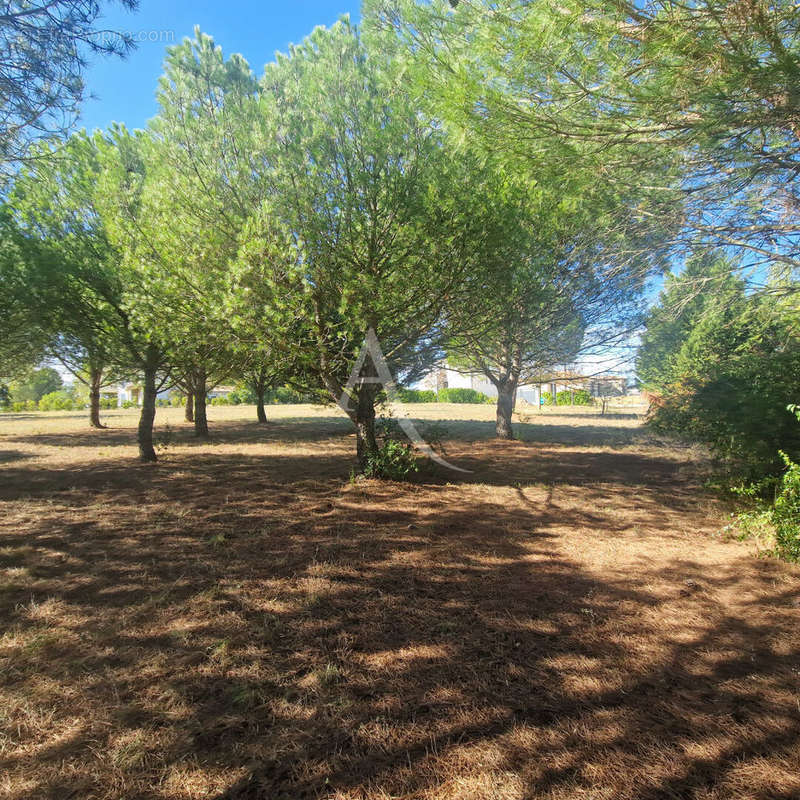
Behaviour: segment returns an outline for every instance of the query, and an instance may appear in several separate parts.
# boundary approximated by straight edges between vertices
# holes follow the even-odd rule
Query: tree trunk
[[[157,457],[153,445],[153,427],[156,410],[156,380],[157,358],[151,350],[148,354],[144,372],[143,398],[138,429],[138,440],[140,461],[149,462],[157,462]]]
[[[265,398],[266,390],[263,386],[256,389],[257,403],[257,419],[260,424],[266,424],[268,420],[265,409]]]
[[[517,385],[515,380],[511,379],[503,383],[497,385],[498,393],[496,412],[496,437],[504,439],[513,439],[512,416]]]
[[[206,373],[203,371],[198,374],[198,380],[195,385],[194,390],[194,403],[195,407],[194,420],[195,437],[205,438],[209,438],[209,432],[206,408]]]
[[[189,423],[194,423],[194,395],[192,391],[188,391],[186,396],[185,407],[185,421]]]
[[[102,369],[91,368],[90,371],[90,425],[94,428],[105,428],[100,419],[100,401],[102,377]]]
[[[366,468],[370,457],[377,453],[378,449],[375,430],[375,413],[374,402],[376,394],[376,384],[363,384],[359,389],[356,410],[353,416],[353,420],[356,426],[357,442],[357,456],[359,467],[362,471]]]

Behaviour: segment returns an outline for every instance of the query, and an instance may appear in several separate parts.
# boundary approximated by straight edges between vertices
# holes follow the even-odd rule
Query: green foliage
[[[789,458],[784,452],[780,453],[787,468],[782,477],[778,492],[773,505],[770,516],[775,529],[776,550],[779,557],[789,561],[800,561],[800,465]]]
[[[235,405],[242,404],[247,404],[251,405],[257,403],[257,397],[254,391],[249,386],[239,386],[227,396],[230,402],[230,403]]]
[[[437,402],[437,395],[435,391],[431,390],[424,390],[404,388],[400,387],[397,391],[397,398],[399,402],[406,403],[433,403]]]
[[[64,384],[60,374],[54,368],[46,367],[35,370],[26,377],[12,383],[9,388],[12,399],[18,402],[32,401],[36,403],[45,395],[60,390]]]
[[[37,410],[38,406],[37,402],[33,400],[29,400],[27,401],[15,401],[11,403],[11,411],[17,413],[27,411],[33,411]]]
[[[541,405],[553,405],[553,397],[551,393],[547,391],[541,392]]]
[[[592,402],[592,398],[588,391],[584,390],[577,390],[573,392],[569,390],[562,390],[557,393],[556,398],[556,405],[562,406],[569,405],[590,405]],[[552,404],[552,398],[549,393],[545,393],[549,399],[550,404]]]
[[[800,392],[800,337],[792,304],[769,297],[749,294],[743,282],[732,277],[724,262],[713,260],[694,265],[688,278],[669,281],[658,306],[652,311],[636,367],[645,380],[645,387],[657,397],[649,422],[655,430],[679,434],[707,444],[734,473],[752,479],[780,472],[784,464],[777,452],[782,449],[794,460],[800,453],[800,429],[784,409]]]
[[[120,32],[109,36],[104,24],[97,25],[103,15],[105,3],[76,0],[49,0],[49,2],[17,2],[4,4],[0,29],[0,51],[4,54],[0,66],[0,82],[4,87],[2,105],[0,109],[0,174],[11,163],[26,156],[29,143],[39,138],[51,138],[68,131],[77,116],[86,90],[82,78],[87,63],[86,53],[124,55],[135,46],[131,33]],[[130,10],[137,8],[137,0],[121,0],[121,5]]]
[[[186,395],[181,394],[173,391],[169,398],[169,405],[174,408],[179,408],[184,406],[186,402]]]
[[[64,391],[54,391],[46,394],[41,397],[38,402],[38,410],[43,411],[72,410],[79,408],[83,408],[86,404],[79,403],[71,393]]]
[[[469,388],[445,388],[438,391],[438,402],[447,403],[456,403],[467,404],[478,403],[482,404],[491,403],[495,403],[494,399],[476,390]]]
[[[586,390],[579,390],[574,393],[574,405],[590,405],[593,403],[593,399],[590,393]]]
[[[118,408],[118,399],[115,397],[102,397],[100,400],[100,409],[110,410]]]
[[[368,456],[363,471],[365,477],[385,479],[399,481],[406,480],[412,472],[417,472],[419,468],[417,455],[413,446],[409,441],[391,437],[385,437],[379,445],[376,452]]]
[[[11,399],[9,390],[8,386],[4,383],[0,382],[0,409],[4,409],[10,407]]]

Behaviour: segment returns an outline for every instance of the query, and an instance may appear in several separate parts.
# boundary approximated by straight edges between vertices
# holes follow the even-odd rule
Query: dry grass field
[[[157,412],[158,465],[135,462],[135,411],[107,413],[108,430],[89,431],[81,414],[0,415],[0,796],[9,800],[119,798],[318,800],[608,800],[671,798],[787,800],[800,797],[800,568],[757,557],[752,545],[719,536],[727,511],[704,490],[701,454],[650,438],[632,412],[600,416],[592,411],[530,412],[516,442],[493,441],[490,406],[416,406],[414,412],[444,424],[446,456],[471,474],[426,468],[409,484],[350,480],[355,442],[348,422],[336,408],[270,407],[271,424],[258,427],[251,407],[212,407],[212,440],[195,442],[178,409]]]

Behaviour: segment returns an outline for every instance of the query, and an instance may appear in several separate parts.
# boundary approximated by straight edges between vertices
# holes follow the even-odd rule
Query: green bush
[[[240,386],[228,395],[230,403],[236,405],[243,404],[247,404],[251,405],[257,403],[257,398],[254,392],[247,386]]]
[[[377,478],[400,481],[405,480],[411,473],[419,470],[416,452],[411,442],[393,438],[387,438],[382,441],[377,452],[368,459],[364,472],[365,477]]]
[[[130,401],[127,401],[123,402],[122,407],[124,409],[129,409],[138,407],[136,402],[128,400]]]
[[[397,392],[397,398],[400,402],[407,403],[433,403],[437,402],[437,395],[435,391],[431,390],[424,390],[403,388],[399,388]]]
[[[438,396],[438,401],[444,403],[489,403],[494,402],[493,398],[489,398],[487,395],[470,388],[447,388],[439,391]]]
[[[213,406],[226,406],[234,404],[231,400],[229,396],[219,396],[211,399],[210,404]]]
[[[560,406],[567,405],[586,405],[591,404],[592,400],[591,395],[585,390],[579,390],[572,392],[569,390],[562,390],[556,394],[556,404]],[[552,397],[549,393],[545,393],[548,397]]]
[[[551,393],[546,391],[541,393],[541,405],[553,405],[553,398]]]
[[[272,390],[268,394],[268,402],[275,404],[294,404],[308,402],[312,402],[313,398],[302,394],[286,386],[282,386]]]
[[[38,406],[36,401],[30,400],[25,401],[18,401],[12,402],[11,406],[11,410],[16,413],[27,411],[33,411],[37,410]]]
[[[9,387],[10,393],[17,402],[25,402],[29,401],[38,402],[43,396],[63,389],[63,382],[59,373],[51,367],[45,367],[33,371],[24,377],[13,382]]]
[[[173,392],[169,398],[169,405],[174,408],[179,408],[184,406],[186,401],[186,395],[177,392]]]
[[[780,456],[785,466],[784,473],[780,477],[769,476],[753,483],[732,489],[735,494],[755,501],[755,507],[737,515],[737,522],[743,538],[754,538],[761,540],[773,535],[775,547],[775,555],[787,561],[800,562],[800,465],[792,460],[784,451],[780,451]],[[790,404],[786,409],[794,414],[800,423],[800,406]],[[772,502],[766,503],[763,498],[771,493],[773,497]]]
[[[777,555],[786,560],[795,562],[800,561],[800,465],[792,461],[785,453],[780,452],[787,468],[782,477],[778,492],[771,511],[771,521],[775,529],[775,534]]]
[[[118,407],[118,401],[116,397],[104,397],[100,399],[100,408],[108,410],[110,409],[114,409]]]
[[[39,410],[44,411],[67,410],[74,410],[79,407],[81,407],[69,393],[62,391],[53,391],[42,396],[38,403]]]

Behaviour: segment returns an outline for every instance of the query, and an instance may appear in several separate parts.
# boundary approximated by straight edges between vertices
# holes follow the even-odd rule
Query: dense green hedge
[[[397,391],[398,400],[404,403],[433,403],[437,402],[437,396],[435,391],[431,390],[425,390],[401,388]]]
[[[438,401],[444,403],[493,403],[497,401],[493,398],[490,398],[486,395],[473,389],[467,388],[447,388],[439,391],[438,396]]]
[[[556,398],[556,404],[561,406],[564,405],[590,405],[592,402],[592,398],[588,391],[584,390],[577,390],[574,393],[568,390],[564,390],[557,393]]]

